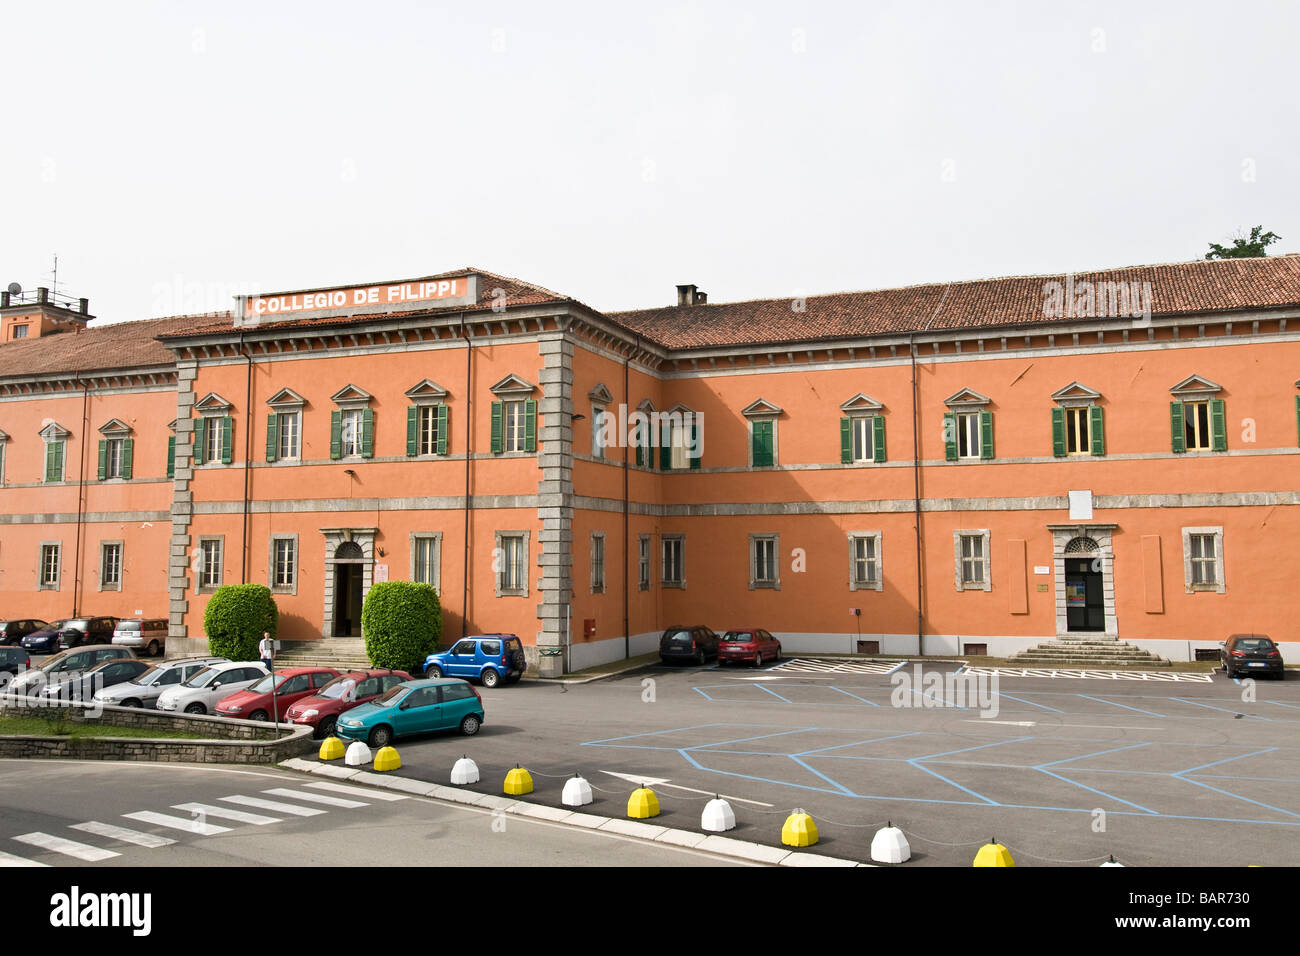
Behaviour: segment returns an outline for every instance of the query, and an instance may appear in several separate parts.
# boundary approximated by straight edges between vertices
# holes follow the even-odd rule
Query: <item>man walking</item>
[[[274,643],[270,638],[268,631],[264,631],[263,638],[259,644],[259,655],[268,672],[272,672],[273,668],[273,655]]]

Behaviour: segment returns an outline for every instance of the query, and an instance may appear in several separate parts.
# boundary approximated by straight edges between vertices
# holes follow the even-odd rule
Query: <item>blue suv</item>
[[[425,659],[424,674],[426,678],[454,677],[481,681],[485,687],[492,688],[503,682],[516,682],[527,669],[522,643],[514,634],[486,634],[466,637],[460,640],[448,651],[431,654]]]

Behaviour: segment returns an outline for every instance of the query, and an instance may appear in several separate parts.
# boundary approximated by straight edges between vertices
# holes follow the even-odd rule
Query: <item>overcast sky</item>
[[[0,238],[0,284],[49,285],[53,254],[59,254],[59,291],[90,298],[92,312],[107,322],[230,307],[230,295],[420,276],[471,265],[536,282],[605,310],[672,304],[675,283],[697,283],[714,302],[1202,258],[1208,244],[1260,223],[1284,236],[1273,252],[1300,251],[1300,131],[1294,75],[1300,4],[1196,2],[478,3],[6,3],[0,84],[8,129],[0,159],[5,207]]]

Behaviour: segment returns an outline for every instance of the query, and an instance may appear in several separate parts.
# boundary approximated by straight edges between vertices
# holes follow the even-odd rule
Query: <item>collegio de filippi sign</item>
[[[353,286],[262,295],[248,295],[237,298],[236,324],[246,326],[288,318],[301,319],[370,313],[379,314],[474,304],[478,296],[478,276],[470,274],[462,276],[420,279],[360,286]]]

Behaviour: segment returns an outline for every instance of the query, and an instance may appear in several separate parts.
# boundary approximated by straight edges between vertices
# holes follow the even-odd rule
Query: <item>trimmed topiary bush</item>
[[[226,657],[233,661],[250,661],[258,659],[258,645],[264,632],[268,632],[273,640],[277,635],[278,609],[269,588],[262,585],[246,584],[242,585],[226,585],[218,588],[209,601],[204,614],[204,628],[209,640],[209,650],[212,655]]]
[[[426,656],[436,650],[442,631],[441,607],[437,592],[430,584],[389,580],[373,584],[365,599],[361,616],[362,629],[367,653],[373,665],[419,673]]]

